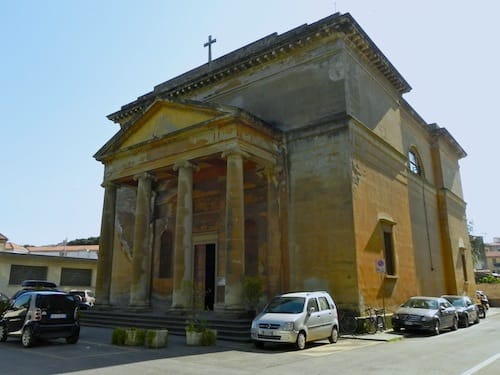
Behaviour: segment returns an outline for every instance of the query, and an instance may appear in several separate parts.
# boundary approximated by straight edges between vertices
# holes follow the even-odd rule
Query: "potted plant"
[[[197,318],[193,318],[187,322],[186,329],[185,327],[186,333],[186,344],[191,346],[196,345],[201,345],[202,332],[206,329],[205,322]]]
[[[186,330],[186,344],[190,346],[194,346],[205,345],[203,346],[215,345],[217,333],[217,331],[206,326],[206,321],[195,317],[194,319],[188,320],[185,330]]]
[[[134,328],[128,328],[125,330],[126,334],[126,335],[124,344],[128,346],[140,346],[144,345],[145,339],[145,331],[144,329]]]
[[[112,333],[111,343],[114,345],[118,345],[122,346],[125,345],[126,337],[127,336],[126,331],[124,328],[115,328]]]
[[[167,347],[168,345],[168,330],[166,329],[148,329],[145,333],[145,346],[149,348],[158,348]]]

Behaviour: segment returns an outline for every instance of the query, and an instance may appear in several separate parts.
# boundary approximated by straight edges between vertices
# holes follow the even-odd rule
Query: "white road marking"
[[[475,366],[460,375],[470,375],[474,374],[480,370],[481,369],[496,361],[498,359],[500,359],[500,353],[497,353],[497,354],[489,358]]]

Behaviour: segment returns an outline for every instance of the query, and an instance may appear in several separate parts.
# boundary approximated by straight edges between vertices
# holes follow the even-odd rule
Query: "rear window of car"
[[[75,306],[75,301],[73,296],[64,294],[48,294],[44,295],[37,295],[36,303],[36,307],[43,308],[41,309],[55,310],[72,311]]]

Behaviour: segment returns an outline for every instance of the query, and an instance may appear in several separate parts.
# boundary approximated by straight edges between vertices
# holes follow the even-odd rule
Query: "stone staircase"
[[[90,309],[90,310],[80,310],[80,322],[82,326],[104,327],[111,328],[125,327],[148,328],[165,328],[169,330],[169,334],[181,336],[185,336],[185,328],[190,317],[188,313],[173,312],[155,313],[137,312],[133,312],[117,310],[106,310]],[[223,340],[246,342],[250,342],[250,336],[251,318],[228,314],[223,314],[211,312],[204,312],[196,315],[198,318],[203,320],[208,328],[217,330],[217,338]]]

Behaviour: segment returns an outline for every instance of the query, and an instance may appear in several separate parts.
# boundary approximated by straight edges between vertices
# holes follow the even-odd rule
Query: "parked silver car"
[[[263,347],[265,342],[278,343],[294,343],[298,349],[304,349],[307,342],[329,338],[330,343],[337,343],[339,329],[337,309],[333,299],[327,292],[320,291],[318,292],[299,292],[289,293],[274,297],[261,313],[253,320],[251,328],[251,338],[256,347]]]
[[[480,321],[479,310],[477,305],[473,303],[471,299],[467,296],[453,295],[444,295],[440,297],[447,299],[456,309],[459,319],[459,324],[463,327],[468,327],[472,323],[479,323]]]
[[[446,298],[436,297],[417,296],[411,298],[402,305],[393,315],[392,320],[392,325],[395,332],[399,331],[404,328],[406,330],[419,330],[430,331],[436,335],[438,335],[442,329],[448,328],[452,330],[457,330],[458,326],[458,317],[456,309]]]

